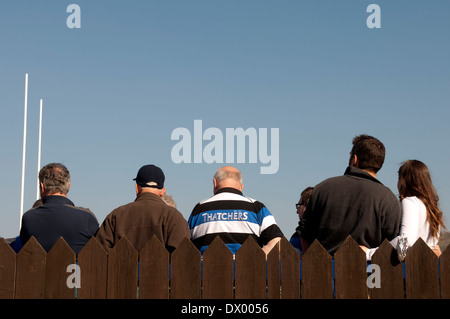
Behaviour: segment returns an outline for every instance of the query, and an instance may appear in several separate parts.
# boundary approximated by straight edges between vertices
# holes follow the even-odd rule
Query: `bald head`
[[[227,187],[234,188],[242,191],[243,187],[243,180],[242,175],[240,171],[234,167],[230,166],[225,166],[218,169],[215,174],[213,179],[214,185],[214,193],[216,193],[219,189]]]

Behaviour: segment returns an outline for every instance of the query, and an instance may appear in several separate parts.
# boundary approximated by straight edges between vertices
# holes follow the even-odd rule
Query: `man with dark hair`
[[[332,256],[349,235],[360,245],[368,247],[378,247],[385,238],[391,240],[399,234],[401,219],[401,210],[399,202],[393,193],[376,178],[377,173],[384,163],[385,153],[384,145],[376,138],[366,135],[359,135],[353,139],[353,147],[350,153],[349,164],[343,176],[332,177],[316,185],[297,229],[300,233],[304,252],[316,238]]]
[[[77,255],[80,251],[89,240],[98,230],[99,224],[93,213],[88,209],[74,206],[73,202],[67,198],[71,185],[70,174],[66,167],[59,163],[52,163],[43,167],[39,173],[40,193],[43,204],[35,206],[24,214],[22,220],[22,226],[20,232],[20,239],[24,245],[33,235],[47,252],[48,252],[61,236]]]
[[[96,235],[96,237],[102,245],[107,251],[111,250],[118,242],[122,237],[126,237],[134,248],[139,252],[154,235],[159,239],[169,252],[175,250],[184,238],[189,238],[189,231],[187,222],[179,211],[174,207],[165,203],[162,198],[167,190],[164,187],[165,176],[162,170],[157,166],[150,164],[140,168],[135,179],[136,200],[113,210],[105,219]]]

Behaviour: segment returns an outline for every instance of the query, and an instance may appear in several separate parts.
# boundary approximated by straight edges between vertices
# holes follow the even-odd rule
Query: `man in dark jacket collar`
[[[332,256],[349,235],[360,245],[368,247],[378,247],[385,238],[391,240],[399,234],[401,220],[401,210],[399,202],[391,190],[383,185],[375,176],[384,163],[385,153],[384,145],[376,138],[366,135],[361,135],[353,138],[353,147],[350,153],[349,165],[343,176],[332,177],[316,185],[305,212],[297,230],[300,234],[304,252],[316,238]]]
[[[67,196],[71,186],[70,174],[66,167],[59,163],[52,163],[43,167],[39,172],[40,190],[42,205],[28,211],[23,215],[20,236],[22,243],[25,244],[33,235],[47,252],[48,252],[61,236],[77,255],[80,251],[89,240],[97,232],[99,225],[97,220],[93,213],[88,209],[74,206],[74,204]]]
[[[108,251],[114,247],[122,237],[126,237],[133,247],[139,252],[154,235],[160,240],[169,252],[174,251],[185,237],[189,238],[189,231],[187,223],[183,216],[177,209],[166,204],[162,198],[166,191],[164,187],[165,176],[162,170],[158,167],[154,165],[146,165],[141,167],[135,179],[136,183],[135,187],[136,193],[136,197],[135,201],[119,207],[115,209],[106,217],[99,230],[96,237],[105,249]]]

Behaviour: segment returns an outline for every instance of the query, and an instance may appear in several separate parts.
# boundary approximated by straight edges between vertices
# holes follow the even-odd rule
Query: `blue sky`
[[[364,132],[377,137],[386,145],[387,157],[378,178],[396,194],[397,170],[403,160],[418,159],[429,165],[446,219],[450,221],[449,118],[450,78],[449,1],[311,1],[198,1],[53,1],[9,1],[0,3],[0,150],[0,201],[0,237],[14,237],[19,231],[20,188],[21,176],[25,73],[29,74],[25,209],[32,207],[36,194],[39,99],[43,99],[42,163],[63,162],[72,174],[72,187],[68,195],[76,205],[90,208],[101,222],[112,209],[135,199],[133,179],[141,165],[153,163],[161,167],[166,175],[166,187],[186,219],[197,202],[212,195],[212,176],[217,168],[228,163],[173,163],[170,152],[177,142],[170,139],[175,128],[184,127],[194,133],[194,120],[202,120],[203,130],[214,127],[225,134],[227,128],[279,128],[279,170],[274,174],[260,174],[261,163],[229,163],[238,167],[244,174],[244,194],[266,204],[287,237],[293,233],[298,221],[294,206],[302,190],[329,177],[344,174],[353,137]],[[373,2],[381,7],[381,29],[368,29],[366,7]],[[73,2],[81,7],[81,29],[71,29],[66,26],[67,8]]]

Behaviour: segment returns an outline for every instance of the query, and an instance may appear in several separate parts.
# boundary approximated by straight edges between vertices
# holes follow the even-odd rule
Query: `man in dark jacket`
[[[304,252],[316,238],[332,256],[349,235],[360,245],[368,247],[379,247],[384,239],[391,240],[399,234],[401,219],[401,210],[399,202],[391,190],[383,185],[375,176],[384,163],[385,153],[384,145],[376,138],[366,135],[361,135],[354,138],[348,166],[343,176],[330,178],[316,185],[309,201],[305,212],[297,230],[300,234]]]
[[[52,163],[43,167],[39,172],[40,190],[42,205],[28,211],[23,215],[20,233],[20,239],[24,245],[33,235],[47,252],[48,252],[61,236],[77,255],[80,251],[89,240],[98,230],[99,224],[93,213],[87,208],[76,207],[72,201],[66,197],[71,186],[70,174],[66,167],[59,163]]]
[[[135,179],[136,183],[135,187],[137,196],[135,201],[119,207],[115,209],[106,217],[99,230],[96,237],[105,249],[108,251],[114,247],[122,237],[126,237],[134,248],[139,252],[154,235],[165,245],[166,249],[170,252],[177,248],[184,237],[189,238],[189,229],[186,221],[180,212],[175,208],[166,204],[162,198],[165,192],[164,183],[165,177],[162,171],[159,167],[152,165],[146,165],[141,167]]]

